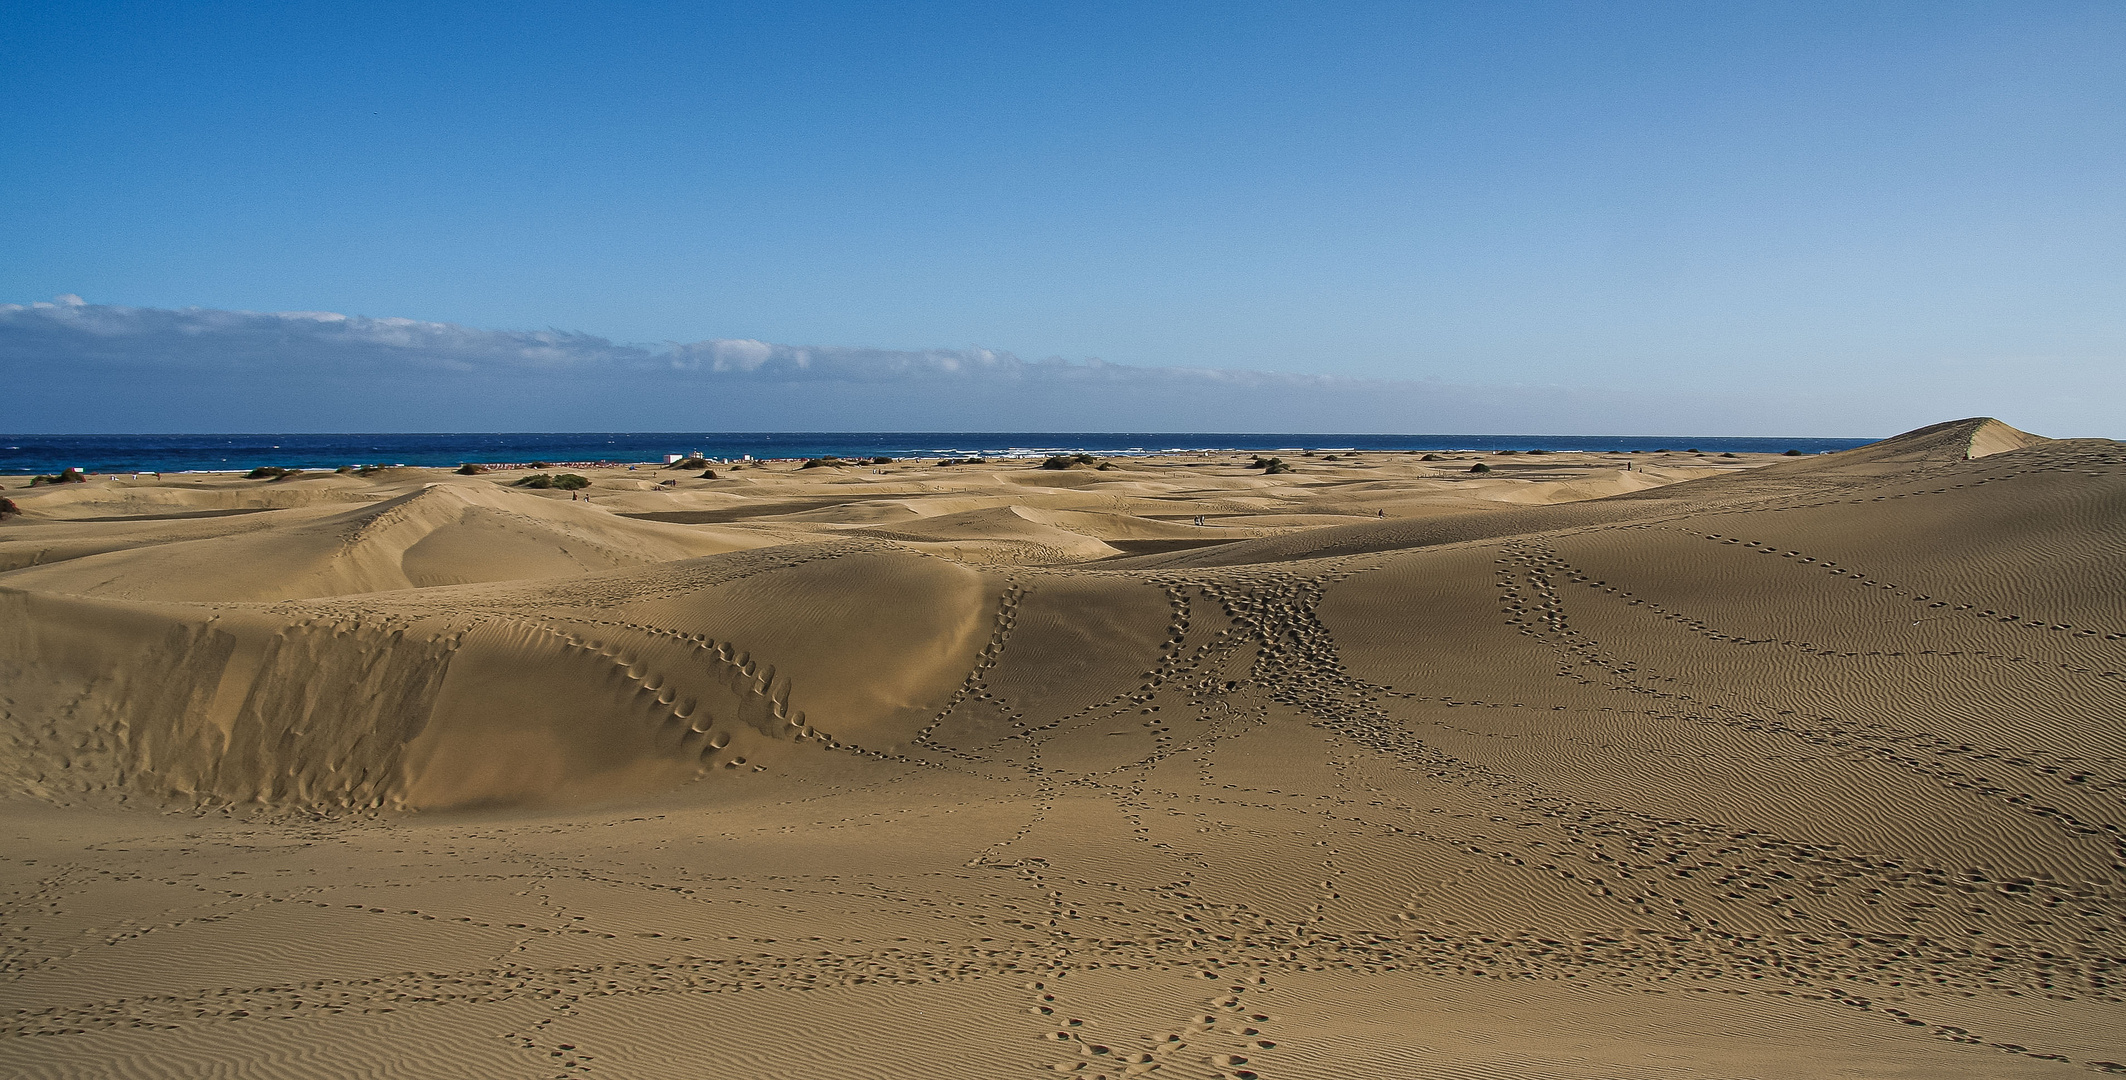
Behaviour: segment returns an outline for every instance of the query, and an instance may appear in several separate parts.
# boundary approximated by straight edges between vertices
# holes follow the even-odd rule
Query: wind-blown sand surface
[[[588,501],[512,486],[523,472],[139,478],[4,490],[24,511],[0,523],[0,1073],[25,1077],[1373,1077],[2047,1077],[2126,1069],[2126,447],[1968,420],[1829,456],[1286,454],[1296,472],[1267,477],[1230,454],[1057,470],[998,463],[593,472]]]

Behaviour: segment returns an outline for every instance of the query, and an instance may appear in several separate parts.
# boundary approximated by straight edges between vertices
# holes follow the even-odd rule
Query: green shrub
[[[1059,470],[1068,469],[1077,465],[1098,465],[1098,459],[1088,454],[1080,453],[1073,455],[1061,455],[1049,457],[1039,467],[1044,469]]]
[[[851,463],[845,461],[834,455],[827,455],[806,460],[799,468],[808,469],[823,467],[840,467]]]
[[[454,472],[464,475],[476,475],[483,474],[489,471],[485,466],[471,463],[465,463],[458,467]]]
[[[1719,457],[1726,458],[1736,458],[1739,456],[1732,452],[1723,452]]]
[[[52,485],[74,483],[85,483],[88,479],[81,469],[69,467],[57,474],[33,476],[29,486]]]
[[[1420,459],[1423,461],[1434,461],[1445,460],[1441,455],[1434,453],[1427,453]]]
[[[246,474],[246,478],[253,479],[279,480],[286,477],[300,474],[301,470],[272,466],[259,466]]]
[[[1797,449],[1790,449],[1783,452],[1783,456],[1803,456],[1802,452]]]
[[[349,465],[343,465],[338,467],[334,470],[336,474],[351,474],[357,471],[355,466]]]
[[[573,473],[554,474],[540,473],[520,479],[515,485],[540,490],[552,489],[567,490],[578,490],[589,487],[590,482],[585,478]]]
[[[1491,472],[1491,467],[1482,462],[1478,462],[1470,467],[1469,472],[1478,474]]]
[[[19,515],[21,511],[18,505],[8,498],[0,497],[0,519],[12,515]]]
[[[690,455],[667,464],[663,467],[671,469],[696,469],[705,468],[708,464],[707,459],[699,455]]]
[[[895,458],[884,456],[874,456],[869,461],[870,464],[877,465],[890,464],[895,462]]]
[[[711,480],[719,479],[719,476],[715,470],[712,469],[703,471],[699,478]]]

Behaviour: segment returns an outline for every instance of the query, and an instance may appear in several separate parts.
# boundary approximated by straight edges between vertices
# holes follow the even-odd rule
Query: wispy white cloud
[[[1465,385],[1227,369],[1134,366],[1093,361],[1033,360],[987,348],[910,350],[781,344],[747,339],[633,345],[570,330],[488,330],[446,323],[313,312],[258,312],[113,306],[64,295],[50,302],[0,305],[0,431],[585,430],[1023,430],[1688,433],[1866,435],[1976,411],[1924,401],[1891,418],[1846,396],[1802,391],[1787,395],[1697,394],[1671,387],[1587,388],[1513,385],[1510,376]]]
[[[145,371],[191,372],[371,368],[507,375],[669,373],[790,382],[950,380],[1097,384],[1196,382],[1252,386],[1341,386],[1364,382],[1336,377],[1195,368],[1153,368],[1055,359],[1028,361],[1006,351],[982,348],[902,350],[838,346],[798,346],[747,339],[718,339],[687,343],[623,344],[576,331],[491,330],[401,318],[377,318],[325,312],[252,312],[197,308],[163,309],[90,304],[66,295],[51,302],[0,305],[0,363],[94,364]]]

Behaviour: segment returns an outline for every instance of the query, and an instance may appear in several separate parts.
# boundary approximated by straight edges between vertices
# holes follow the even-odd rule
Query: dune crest
[[[25,511],[0,527],[0,853],[12,929],[0,965],[0,1049],[23,1075],[849,1076],[1022,1075],[1219,1078],[1919,1075],[1968,1078],[2126,1072],[2126,445],[2049,439],[1974,417],[1828,456],[1287,454],[1294,472],[1266,474],[1243,455],[1180,455],[1048,471],[1031,462],[841,468],[765,462],[719,478],[599,471],[585,499],[430,472],[319,480],[312,496],[233,476],[8,489]]]

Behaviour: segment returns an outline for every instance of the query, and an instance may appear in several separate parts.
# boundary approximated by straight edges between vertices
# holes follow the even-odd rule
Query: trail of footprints
[[[1267,1029],[1274,1024],[1273,1015],[1257,1011],[1260,996],[1268,990],[1268,977],[1213,967],[1193,971],[1218,991],[1199,1003],[1205,1009],[1167,1028],[1132,1038],[1106,1034],[1103,1029],[1111,1026],[1083,1016],[1070,1015],[1058,995],[1067,995],[1065,972],[1047,980],[1022,984],[1037,1003],[1028,1011],[1057,1023],[1044,1038],[1070,1048],[1070,1055],[1050,1063],[1047,1070],[1082,1080],[1122,1080],[1176,1067],[1193,1066],[1218,1080],[1258,1080],[1258,1070],[1274,1057],[1278,1044]]]
[[[2109,794],[2126,789],[2126,777],[2102,775],[2093,770],[2121,764],[2110,756],[2065,758],[2029,748],[1980,747],[1931,732],[1903,729],[1874,720],[1812,719],[1766,705],[1737,709],[1705,702],[1659,682],[1674,683],[1642,672],[1640,661],[1616,655],[1571,627],[1557,582],[1573,583],[1621,599],[1632,595],[1575,568],[1550,549],[1531,541],[1507,545],[1500,570],[1501,610],[1522,633],[1540,637],[1560,652],[1559,674],[1590,685],[1589,669],[1606,674],[1628,691],[1687,706],[1681,715],[1649,710],[1645,714],[1789,735],[1808,745],[1862,754],[1953,788],[1995,799],[2021,813],[2052,821],[2072,836],[2105,840],[2116,852],[2116,869],[2126,872],[2126,834],[2110,822],[2092,822],[2041,801],[2039,794],[2005,788],[1968,770],[1979,763],[2021,775],[2034,786],[2071,785],[2085,792]],[[1797,657],[1864,656],[1817,649],[1805,642],[1763,641],[1721,633],[1702,620],[1682,615],[1652,602],[1637,598],[1627,601],[1709,638],[1738,645],[1774,644],[1792,649]],[[1926,652],[1913,654],[1943,656],[1992,654]],[[1925,594],[1911,594],[1914,603],[1933,600]],[[2064,663],[2061,670],[2087,671]],[[2023,624],[2032,628],[2048,625],[2034,621]]]
[[[1281,970],[1416,970],[1500,978],[1573,978],[1624,985],[1680,980],[1704,992],[1790,994],[1867,1010],[1944,1038],[2046,1059],[2060,1056],[1915,1018],[1906,1001],[1913,993],[1997,990],[2119,1001],[2121,899],[2110,887],[2046,880],[2005,880],[1701,822],[1678,822],[1574,801],[1439,753],[1387,710],[1416,705],[1489,709],[1532,706],[1411,693],[1368,683],[1345,670],[1317,610],[1327,586],[1366,567],[1340,559],[1309,575],[1262,569],[1146,575],[1167,594],[1173,614],[1167,639],[1135,690],[1046,721],[994,696],[986,681],[1009,642],[1028,583],[1004,588],[989,641],[961,687],[902,755],[839,743],[788,708],[788,687],[730,643],[637,623],[570,618],[566,626],[610,628],[614,641],[542,625],[568,648],[597,654],[659,707],[707,763],[729,738],[617,641],[627,633],[679,640],[699,659],[760,696],[797,739],[919,766],[994,771],[981,746],[942,745],[937,734],[963,704],[981,700],[1007,719],[991,744],[1024,743],[1033,812],[1019,833],[969,862],[971,871],[1014,873],[1038,894],[1040,918],[1005,907],[1040,942],[919,943],[867,949],[852,941],[812,955],[673,956],[663,962],[401,974],[51,1006],[0,1017],[0,1035],[21,1036],[336,1012],[376,1012],[529,996],[563,1005],[586,998],[1021,977],[1029,1012],[1053,1022],[1054,1072],[1091,1078],[1140,1075],[1171,1065],[1247,1080],[1276,1059],[1270,1012],[1253,1006]],[[1573,934],[1469,933],[1427,923],[1420,907],[1381,914],[1392,929],[1353,929],[1341,904],[1344,867],[1327,858],[1311,910],[1289,924],[1191,893],[1187,879],[1148,889],[1053,882],[1039,860],[1009,861],[1009,849],[1033,833],[1059,785],[1104,794],[1143,831],[1142,816],[1181,805],[1232,806],[1331,820],[1363,836],[1406,836],[1454,845],[1473,859],[1576,881],[1616,906],[1627,929],[1589,928]],[[1537,540],[1499,544],[1499,608],[1505,624],[1557,651],[1559,674],[1581,683],[1605,682],[1702,722],[1743,724],[1913,763],[1920,752],[1987,760],[2114,792],[2120,781],[2069,772],[2077,764],[1999,748],[1955,746],[1935,735],[1756,715],[1692,701],[1633,658],[1615,655],[1574,630],[1565,585],[1630,597],[1575,570]],[[1178,754],[1200,754],[1267,721],[1271,707],[1300,714],[1350,748],[1338,794],[1315,796],[1219,784],[1205,763],[1202,791],[1180,792],[1150,786],[1152,768]],[[1098,966],[1180,971],[1194,963],[1215,992],[1188,1021],[1138,1037],[1110,1035],[1089,1003],[1070,1004],[1071,975]],[[1962,941],[1921,908],[1950,893],[2052,922],[2063,917],[2095,919],[2069,955],[2031,940]],[[1041,765],[1045,744],[1129,716],[1154,736],[1149,753],[1090,775],[1065,774]],[[1419,808],[1384,792],[1360,764],[1450,785],[1495,806],[1494,827],[1417,827]],[[549,1019],[511,1037],[570,1076],[588,1073],[596,1056],[543,1033]],[[1791,917],[1780,929],[1714,928],[1693,908],[1738,903]],[[1842,910],[1854,896],[1911,911],[1904,931],[1850,924],[1813,906]],[[1541,824],[1554,839],[1541,849],[1497,837],[1517,823]],[[1635,598],[1649,612],[1717,638],[1719,629]],[[1191,635],[1198,603],[1222,613],[1224,629]],[[520,931],[615,936],[587,922]],[[360,916],[436,919],[434,914],[368,907]],[[1825,571],[1871,589],[1882,583],[1843,567]],[[2119,634],[2044,626],[2083,640]],[[259,903],[308,902],[290,894]]]

